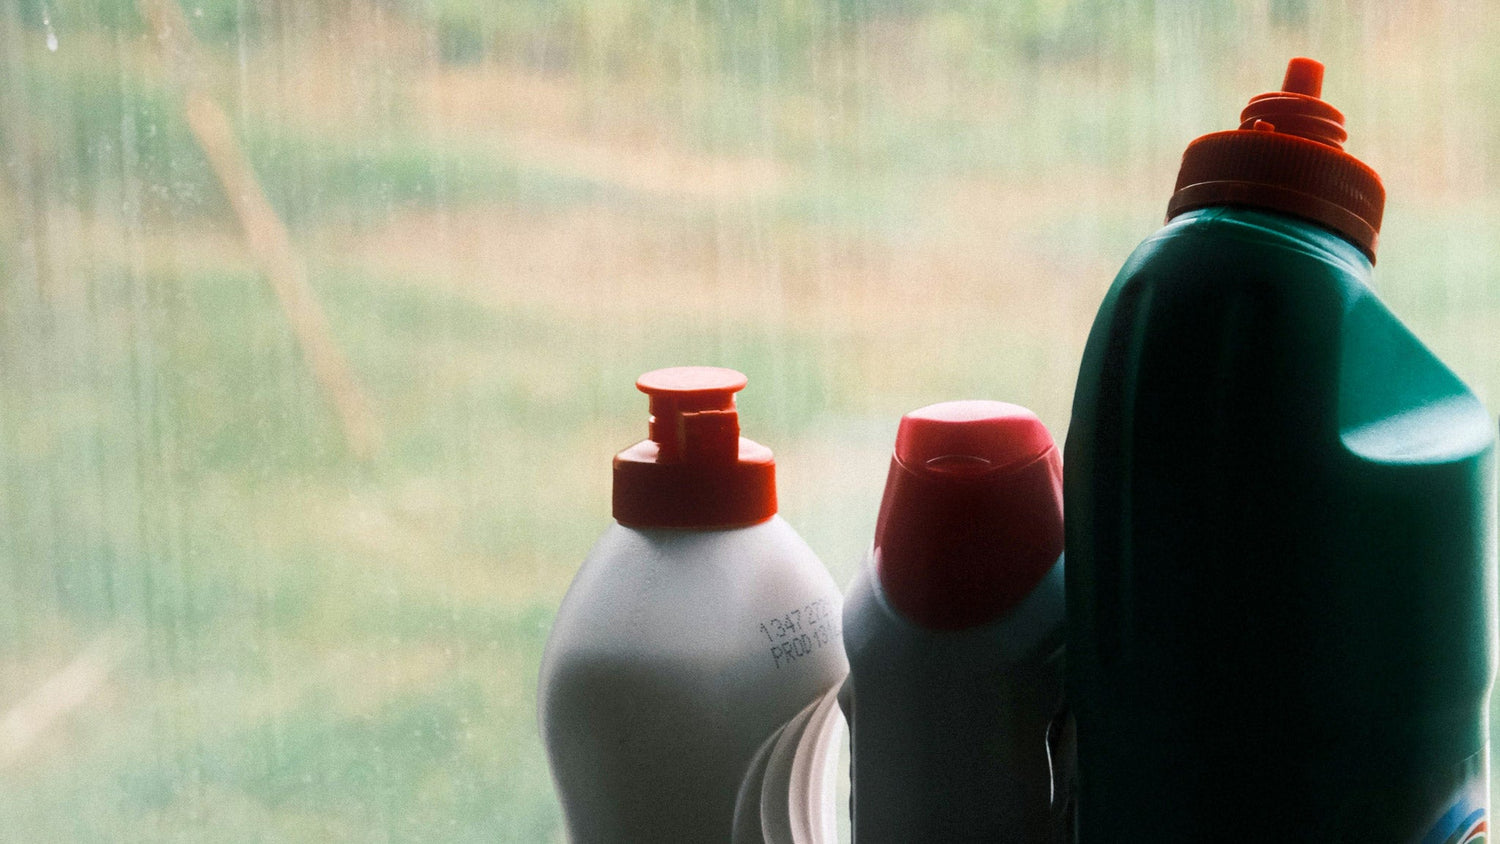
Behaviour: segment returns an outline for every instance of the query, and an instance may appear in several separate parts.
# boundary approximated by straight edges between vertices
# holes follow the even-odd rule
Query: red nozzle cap
[[[734,393],[746,386],[747,378],[735,370],[713,367],[678,367],[651,371],[639,377],[636,387],[650,397],[650,437],[614,457],[613,516],[622,524],[635,527],[720,528],[756,524],[776,514],[774,459],[769,449],[740,436]]]
[[[1167,218],[1198,208],[1214,205],[1243,205],[1285,212],[1316,222],[1343,235],[1374,260],[1384,201],[1384,189],[1376,172],[1341,149],[1347,137],[1342,113],[1320,98],[1324,65],[1311,59],[1298,57],[1289,61],[1282,90],[1254,96],[1242,112],[1239,129],[1205,135],[1192,142],[1185,151]]]
[[[1051,436],[1033,412],[1016,405],[991,401],[959,401],[930,405],[902,418],[875,533],[874,552],[876,575],[890,603],[908,619],[928,629],[961,629],[993,621],[1022,600],[1040,581],[1063,551],[1061,457]]]
[[[1324,70],[1324,66],[1315,60],[1304,57],[1294,57],[1289,62],[1283,82],[1282,91],[1305,95],[1315,98],[1320,97]]]

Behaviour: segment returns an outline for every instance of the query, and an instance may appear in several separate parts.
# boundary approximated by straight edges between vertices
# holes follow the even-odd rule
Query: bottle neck
[[[1234,226],[1246,236],[1294,243],[1300,248],[1318,253],[1324,260],[1341,265],[1368,284],[1374,268],[1371,259],[1362,249],[1342,234],[1316,222],[1283,212],[1246,206],[1228,205],[1212,205],[1181,213],[1171,218],[1162,230],[1163,234],[1194,226]]]

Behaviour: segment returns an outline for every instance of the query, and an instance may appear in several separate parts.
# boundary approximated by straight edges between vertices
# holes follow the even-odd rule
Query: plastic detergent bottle
[[[1101,306],[1083,355],[1066,449],[1069,696],[1077,721],[1078,839],[1082,844],[1227,840],[1445,843],[1484,840],[1487,803],[1487,703],[1492,676],[1495,572],[1493,433],[1481,403],[1377,299],[1370,286],[1385,193],[1375,172],[1343,151],[1342,114],[1320,98],[1322,64],[1293,58],[1281,90],[1252,98],[1236,130],[1205,135],[1187,146],[1164,228],[1143,242],[1125,264]]]
[[[738,793],[753,758],[766,739],[841,681],[848,670],[839,635],[840,592],[813,552],[777,514],[773,454],[765,447],[741,437],[733,394],[747,384],[744,375],[724,368],[684,367],[647,372],[636,385],[650,396],[650,438],[614,457],[613,525],[604,533],[577,574],[557,614],[542,662],[539,690],[539,720],[570,839],[577,844],[604,842],[729,842]]]
[[[971,841],[1052,842],[1062,801],[1053,799],[1047,730],[1062,703],[1064,620],[1062,470],[1059,452],[1041,421],[1024,407],[992,401],[961,401],[931,405],[904,416],[900,423],[870,559],[851,586],[844,611],[844,635],[851,671],[843,695],[851,731],[852,825],[856,844]]]

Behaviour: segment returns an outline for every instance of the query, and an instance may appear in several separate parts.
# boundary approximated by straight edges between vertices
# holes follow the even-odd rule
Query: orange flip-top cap
[[[1315,60],[1300,57],[1290,60],[1281,90],[1254,96],[1242,112],[1239,129],[1205,135],[1192,142],[1185,151],[1166,219],[1198,208],[1216,205],[1244,205],[1288,213],[1317,223],[1344,235],[1374,261],[1384,202],[1384,189],[1376,172],[1341,149],[1347,137],[1342,113],[1320,98],[1324,66]]]

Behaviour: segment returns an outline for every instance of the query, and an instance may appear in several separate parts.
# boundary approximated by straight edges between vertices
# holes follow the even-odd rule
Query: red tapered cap
[[[930,629],[961,629],[993,621],[1023,599],[1054,564],[1063,550],[1061,457],[1049,432],[1032,412],[1020,406],[992,401],[959,401],[932,405],[906,415],[901,421],[875,534],[874,551],[876,575],[889,602],[908,619]]]

